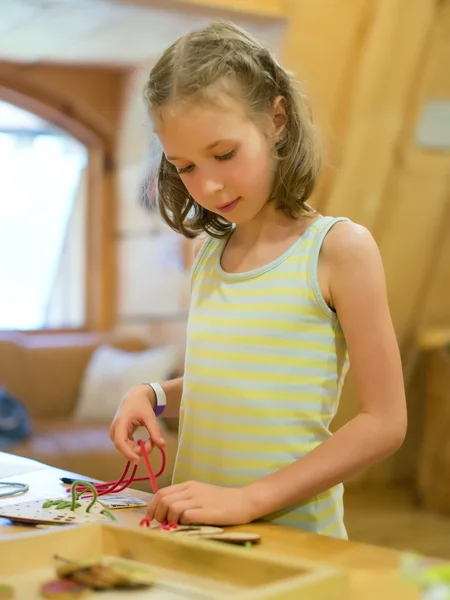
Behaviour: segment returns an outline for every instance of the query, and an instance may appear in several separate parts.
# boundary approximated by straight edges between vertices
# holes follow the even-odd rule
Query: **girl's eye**
[[[194,166],[195,165],[190,165],[188,166],[183,168],[177,169],[177,173],[179,174],[188,173],[193,170]]]
[[[232,150],[231,152],[221,155],[215,156],[216,160],[222,161],[229,160],[235,156],[236,152],[236,150]],[[189,173],[194,169],[194,165],[188,165],[187,167],[179,168],[178,167],[177,172],[179,175]]]
[[[223,155],[216,156],[216,159],[219,160],[228,160],[234,157],[234,156],[236,152],[237,151],[233,150],[232,151]]]

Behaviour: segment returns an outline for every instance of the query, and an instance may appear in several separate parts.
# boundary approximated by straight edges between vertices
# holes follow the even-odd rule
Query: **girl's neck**
[[[294,219],[289,218],[280,210],[276,208],[274,203],[268,202],[264,207],[252,221],[242,224],[236,226],[233,233],[234,243],[250,248],[259,242],[266,241],[274,241],[279,239],[280,235],[285,236],[292,232],[298,232],[299,226],[304,223],[306,228],[311,221],[320,216],[313,208],[307,216]]]

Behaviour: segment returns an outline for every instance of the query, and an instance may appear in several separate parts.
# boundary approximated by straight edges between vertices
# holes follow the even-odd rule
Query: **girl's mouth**
[[[222,213],[227,213],[233,210],[238,203],[240,199],[240,197],[237,198],[237,199],[227,204],[222,205],[218,207],[217,208],[218,211]]]

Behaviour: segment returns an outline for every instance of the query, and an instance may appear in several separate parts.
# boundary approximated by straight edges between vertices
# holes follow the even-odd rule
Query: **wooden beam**
[[[154,7],[162,7],[166,9],[182,9],[190,8],[202,10],[203,15],[205,11],[217,13],[237,13],[243,15],[258,17],[280,19],[285,19],[289,17],[286,5],[286,0],[119,0],[124,4],[131,4],[139,6]]]
[[[177,0],[184,4],[211,8],[228,11],[230,10],[251,15],[252,14],[259,16],[281,18],[287,17],[286,8],[284,0]]]

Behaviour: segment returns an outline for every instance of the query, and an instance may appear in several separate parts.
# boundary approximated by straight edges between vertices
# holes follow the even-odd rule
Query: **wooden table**
[[[298,557],[345,569],[350,575],[351,595],[349,600],[419,600],[419,593],[398,581],[398,568],[401,556],[399,552],[389,549],[348,541],[338,540],[277,525],[265,523],[256,523],[248,525],[230,528],[230,530],[256,532],[262,536],[262,543],[251,548],[253,552],[271,552],[277,554],[286,554],[292,557]],[[60,476],[79,477],[77,475],[25,459],[0,452],[0,480],[5,481],[14,481],[29,484],[30,488],[26,495],[26,500],[36,500],[51,496],[64,496],[64,487],[59,480]],[[132,526],[137,526],[146,509],[126,509],[114,512],[119,522]],[[0,536],[30,532],[30,526],[15,524],[0,518]],[[20,496],[14,498],[0,499],[0,507],[20,500]],[[150,494],[133,490],[133,494],[147,500]]]

